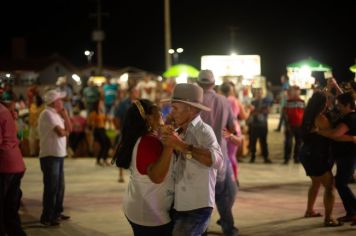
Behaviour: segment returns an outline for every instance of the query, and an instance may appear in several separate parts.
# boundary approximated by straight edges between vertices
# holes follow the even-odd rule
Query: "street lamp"
[[[84,54],[87,58],[89,66],[91,64],[92,56],[93,58],[94,52],[92,51],[86,50],[84,53]]]
[[[181,53],[185,50],[182,48],[177,48],[176,50],[173,49],[169,49],[168,52],[170,54],[173,56],[173,64],[177,64],[178,62],[179,53]]]

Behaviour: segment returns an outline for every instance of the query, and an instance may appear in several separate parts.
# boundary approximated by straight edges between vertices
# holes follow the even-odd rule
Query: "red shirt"
[[[74,115],[76,116],[71,117],[72,127],[72,132],[77,133],[81,133],[85,131],[86,123],[86,119],[83,117],[79,115]]]
[[[299,98],[295,98],[293,99],[288,99],[286,103],[284,108],[284,112],[285,112],[288,124],[293,127],[297,127],[301,126],[303,118],[305,106],[305,104],[303,100]]]
[[[163,149],[162,145],[160,141],[156,136],[150,135],[143,135],[141,139],[139,144],[138,145],[136,163],[136,167],[140,174],[145,175],[147,175],[147,170],[148,166],[155,162],[159,159]]]
[[[15,121],[10,112],[6,107],[0,104],[0,173],[21,173],[25,171],[25,165],[23,159],[22,154],[19,148],[19,141],[16,135],[17,133]]]

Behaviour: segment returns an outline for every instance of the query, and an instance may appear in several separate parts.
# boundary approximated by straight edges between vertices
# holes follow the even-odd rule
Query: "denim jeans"
[[[219,221],[225,236],[238,235],[238,229],[234,227],[234,219],[232,213],[232,209],[235,199],[237,192],[237,186],[235,181],[230,163],[226,162],[224,163],[227,164],[225,179],[224,181],[217,181],[215,189],[215,200],[216,204],[220,217]]]
[[[299,127],[286,127],[285,133],[284,150],[284,158],[285,162],[288,162],[290,159],[293,146],[293,136],[295,140],[294,148],[293,155],[293,157],[294,161],[298,162],[299,161],[298,156],[300,149],[302,141],[302,135],[301,128]]]
[[[201,208],[189,211],[175,211],[173,214],[174,223],[173,232],[172,236],[199,236],[203,234],[207,228],[208,226],[209,221],[213,208],[209,207],[204,207],[206,208]]]
[[[267,139],[268,130],[267,126],[254,126],[253,124],[249,126],[250,131],[250,140],[249,147],[251,154],[251,160],[253,160],[254,162],[256,155],[256,150],[257,140],[259,140],[263,157],[265,161],[267,160],[269,156],[269,152],[268,148]]]
[[[63,204],[65,184],[64,183],[64,177],[63,166],[64,158],[60,157],[44,157],[40,159],[40,163],[43,174],[44,191],[43,194],[43,210],[42,212],[41,221],[45,221],[50,222],[56,220],[60,215],[63,211]]]
[[[24,236],[27,234],[22,230],[20,218],[18,212],[20,204],[20,201],[22,194],[20,187],[22,177],[24,173],[17,173],[13,174],[1,173],[0,176],[0,235],[17,236]]]
[[[347,215],[351,216],[356,215],[356,200],[355,196],[349,187],[348,184],[354,172],[355,165],[356,159],[354,156],[343,156],[336,160],[337,169],[337,172],[335,178],[335,185],[338,192],[343,203]]]

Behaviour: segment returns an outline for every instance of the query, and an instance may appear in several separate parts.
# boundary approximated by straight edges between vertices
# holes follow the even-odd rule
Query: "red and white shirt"
[[[159,159],[163,148],[161,142],[156,136],[146,135],[139,138],[135,145],[133,150],[130,171],[131,173],[123,206],[126,217],[135,224],[146,226],[158,226],[166,224],[171,221],[169,214],[169,211],[172,205],[174,194],[174,186],[172,172],[172,163],[165,179],[162,183],[158,184],[153,183],[147,174],[147,168]]]

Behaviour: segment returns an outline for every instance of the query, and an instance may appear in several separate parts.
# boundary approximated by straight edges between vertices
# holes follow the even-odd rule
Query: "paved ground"
[[[233,210],[236,223],[240,230],[242,236],[249,235],[356,235],[356,226],[345,225],[337,228],[324,228],[322,224],[322,218],[305,219],[302,217],[305,211],[306,197],[309,181],[300,165],[291,163],[287,166],[281,165],[282,159],[282,134],[271,131],[269,136],[271,158],[274,163],[270,165],[262,164],[262,158],[258,159],[256,164],[241,163],[239,172],[241,187]],[[92,158],[68,159],[65,162],[66,189],[65,202],[65,213],[71,215],[72,219],[63,223],[60,227],[48,229],[41,226],[38,221],[41,210],[42,186],[42,177],[39,167],[39,161],[35,158],[26,158],[27,171],[22,183],[24,207],[21,212],[24,227],[28,235],[40,236],[44,235],[59,236],[80,236],[89,235],[106,236],[111,235],[124,236],[132,235],[131,229],[122,212],[122,199],[127,184],[117,182],[117,169],[113,167],[96,167]],[[221,235],[221,230],[215,223],[218,218],[217,212],[214,210],[212,219],[209,226],[210,235]],[[335,216],[342,216],[344,212],[340,199],[336,198]],[[315,208],[322,212],[322,188]],[[271,117],[270,124],[271,130],[276,126],[276,118]],[[353,191],[356,192],[356,185],[352,185]]]

